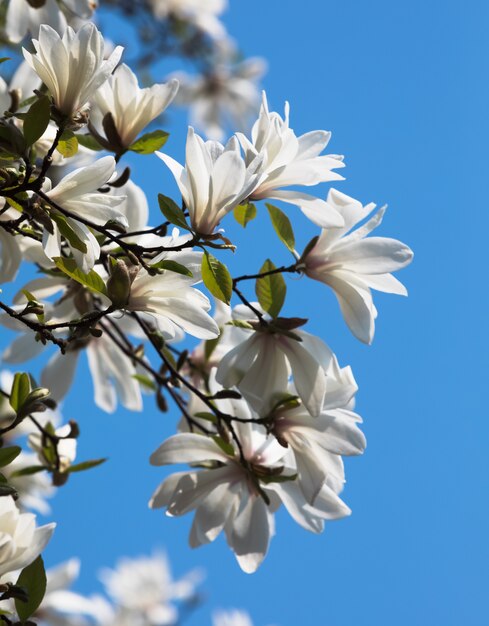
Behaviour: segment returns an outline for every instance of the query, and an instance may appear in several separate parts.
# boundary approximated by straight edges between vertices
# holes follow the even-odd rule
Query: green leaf
[[[257,210],[255,204],[250,202],[238,205],[233,211],[233,214],[236,220],[241,226],[246,227],[247,224],[255,218],[257,214]]]
[[[8,484],[2,484],[4,483],[0,484],[0,497],[11,496],[15,498],[16,500],[18,497],[18,493],[16,489],[12,486]]]
[[[37,465],[33,466],[30,466],[17,470],[11,474],[11,478],[26,476],[32,475],[46,470],[46,467],[41,465]]]
[[[226,321],[226,325],[234,326],[240,328],[249,329],[253,330],[253,325],[249,323],[249,322],[245,320],[234,319],[227,322]]]
[[[152,391],[156,391],[157,387],[152,379],[144,375],[139,374],[135,374],[131,377],[141,384],[141,385],[147,389]]]
[[[282,483],[286,482],[295,481],[298,477],[297,473],[292,475],[278,475],[260,476],[259,480],[265,484],[276,483]]]
[[[93,136],[89,134],[77,134],[76,137],[79,145],[84,147],[93,151],[99,151],[104,149]]]
[[[219,342],[220,338],[219,336],[215,338],[205,341],[204,346],[204,354],[206,361],[207,359],[208,361]]]
[[[0,60],[0,64],[1,64],[7,61],[11,60],[11,58],[9,57],[1,57]]]
[[[210,292],[217,298],[227,304],[229,304],[232,296],[232,287],[233,283],[232,278],[226,266],[212,255],[206,251],[202,257],[202,278],[205,285]]]
[[[91,460],[74,465],[71,465],[67,470],[67,473],[71,473],[83,471],[93,468],[102,464],[107,461],[107,458],[103,458],[99,459]]]
[[[86,287],[92,291],[106,295],[106,287],[104,281],[96,271],[92,269],[88,274],[81,271],[78,267],[74,259],[59,257],[54,257],[53,260],[58,268],[65,274],[74,280]]]
[[[165,217],[169,222],[182,228],[186,230],[190,230],[190,228],[186,221],[184,213],[180,207],[170,198],[162,194],[158,194],[158,198],[159,206],[160,210]]]
[[[193,275],[189,269],[183,265],[175,261],[171,260],[166,260],[166,259],[151,265],[151,268],[155,269],[159,269],[172,271],[185,276],[192,277]]]
[[[30,377],[25,373],[16,373],[14,379],[10,396],[10,405],[17,413],[21,408],[28,396],[31,390]]]
[[[139,154],[151,154],[160,149],[164,146],[168,139],[169,135],[167,132],[160,130],[155,130],[155,131],[147,133],[142,136],[132,144],[129,147],[130,150]]]
[[[26,140],[27,144],[32,146],[44,133],[49,124],[51,107],[50,101],[47,96],[43,96],[35,101],[30,107],[24,120],[23,129],[23,133]]]
[[[285,213],[278,208],[272,205],[267,203],[266,206],[268,210],[272,224],[279,238],[291,252],[294,251],[295,245],[295,238],[290,220]]]
[[[286,290],[286,285],[283,276],[279,273],[262,277],[256,280],[256,284],[255,289],[258,300],[262,308],[274,318],[278,316],[281,310],[285,300]],[[271,260],[267,259],[260,270],[260,274],[272,271],[277,269]]]
[[[231,443],[227,442],[219,436],[217,435],[212,437],[212,438],[222,451],[229,456],[234,456],[235,452],[233,447]]]
[[[21,452],[21,448],[18,446],[10,446],[6,448],[0,448],[0,467],[4,467],[10,464]]]
[[[78,151],[78,140],[74,133],[70,130],[65,130],[62,134],[58,142],[57,151],[63,156],[67,158],[74,156]]]
[[[193,417],[194,417],[205,420],[210,422],[215,423],[217,418],[216,417],[213,413],[209,412],[198,412],[193,415]]]
[[[51,219],[57,224],[60,232],[63,237],[69,242],[70,246],[78,250],[84,254],[88,253],[87,252],[87,246],[80,238],[67,221],[65,217],[62,215],[53,211],[50,214]]]
[[[46,574],[42,557],[38,556],[36,560],[22,570],[16,584],[26,590],[28,597],[27,602],[23,602],[17,598],[15,600],[15,605],[17,613],[21,621],[24,622],[37,610],[43,600],[46,589]]]

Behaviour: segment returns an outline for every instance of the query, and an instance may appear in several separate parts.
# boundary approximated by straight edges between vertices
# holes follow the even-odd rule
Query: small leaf
[[[204,346],[204,355],[206,360],[209,360],[213,352],[217,346],[219,342],[220,338],[220,336],[219,336],[214,339],[212,339],[205,341]]]
[[[79,144],[84,147],[93,151],[99,151],[103,149],[103,148],[93,136],[89,134],[77,134],[76,137]]]
[[[41,465],[37,465],[33,466],[30,466],[17,470],[11,474],[11,478],[26,476],[32,475],[46,470],[46,467]]]
[[[83,471],[93,468],[102,464],[107,461],[107,458],[100,458],[102,459],[89,460],[75,465],[71,465],[66,471],[67,473],[71,473]]]
[[[58,142],[56,150],[66,158],[74,156],[78,151],[78,142],[77,138],[74,133],[70,130],[65,130],[62,134]]]
[[[139,382],[142,386],[151,391],[156,391],[157,387],[152,379],[144,375],[139,374],[135,374],[131,376],[133,377],[132,378]]]
[[[74,259],[59,257],[53,257],[53,260],[58,268],[65,274],[72,278],[72,279],[85,286],[94,292],[106,295],[106,287],[104,281],[96,271],[92,270],[87,274],[81,271],[78,267]]]
[[[7,61],[11,60],[11,58],[9,57],[1,57],[0,60],[0,64],[1,64]]]
[[[6,448],[0,448],[0,467],[4,467],[10,464],[21,452],[21,448],[18,446],[10,446]]]
[[[238,205],[233,211],[233,214],[236,220],[241,226],[245,227],[251,221],[256,218],[257,210],[255,204],[249,202],[247,203]]]
[[[183,275],[190,277],[193,276],[192,272],[185,266],[175,261],[166,259],[151,265],[151,268],[154,269],[168,270]]]
[[[287,215],[278,208],[272,205],[267,203],[266,206],[268,210],[272,224],[279,238],[291,252],[294,251],[295,245],[295,239],[291,223]]]
[[[281,310],[285,300],[286,290],[286,285],[283,276],[279,273],[262,277],[256,280],[256,284],[255,289],[258,300],[262,308],[274,318],[278,316]],[[277,267],[268,259],[267,259],[258,273],[264,273],[272,271]]]
[[[233,447],[231,443],[227,442],[219,436],[218,437],[217,435],[212,437],[212,438],[222,451],[229,456],[234,456],[235,452]]]
[[[160,210],[165,217],[169,222],[186,230],[190,230],[190,228],[186,221],[185,216],[181,208],[170,198],[162,194],[158,194],[158,198],[159,206]]]
[[[254,328],[252,324],[245,320],[234,319],[227,322],[226,321],[226,325],[234,326],[240,328],[252,330]]]
[[[16,489],[12,486],[11,485],[2,483],[1,485],[0,483],[0,497],[12,496],[15,499],[19,498],[18,497],[18,493]]]
[[[58,226],[59,230],[61,234],[69,243],[71,247],[76,249],[85,254],[87,253],[87,246],[80,238],[70,225],[64,216],[54,211],[49,214],[51,218]]]
[[[21,408],[28,396],[31,390],[30,380],[28,374],[24,373],[16,373],[14,379],[10,395],[10,405],[17,413]]]
[[[26,590],[28,598],[27,603],[15,598],[15,605],[17,613],[21,621],[24,622],[37,610],[43,600],[46,589],[46,574],[42,557],[38,556],[36,560],[28,566],[23,569],[16,583],[16,585]]]
[[[155,130],[155,131],[147,133],[142,136],[132,144],[129,147],[130,150],[139,154],[151,154],[160,149],[164,146],[168,139],[169,135],[167,132],[160,130]]]
[[[216,417],[213,413],[209,412],[199,412],[194,414],[194,417],[208,421],[214,423],[216,422]]]
[[[27,144],[32,146],[44,133],[48,126],[50,119],[50,114],[51,106],[49,98],[47,96],[43,96],[35,101],[30,107],[24,120],[23,129],[23,133],[26,140]]]
[[[226,266],[212,255],[206,251],[202,257],[202,278],[205,285],[214,296],[228,305],[231,299],[233,282],[230,273]]]
[[[298,477],[297,473],[292,475],[276,475],[260,476],[260,481],[266,484],[275,483],[282,483],[286,482],[295,481]]]

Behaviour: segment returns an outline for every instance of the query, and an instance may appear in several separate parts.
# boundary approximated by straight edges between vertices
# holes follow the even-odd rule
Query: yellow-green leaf
[[[100,275],[93,269],[86,273],[82,272],[78,267],[74,259],[59,257],[54,257],[53,260],[58,268],[65,274],[74,280],[90,289],[92,291],[106,295],[106,286]]]
[[[206,251],[202,258],[202,278],[205,285],[214,296],[229,305],[232,295],[232,278],[226,266],[212,255]]]
[[[262,308],[274,318],[278,316],[281,310],[285,300],[286,290],[286,285],[283,276],[279,273],[262,277],[256,280],[256,284],[255,289],[258,300]],[[274,271],[276,267],[271,260],[267,259],[260,270],[259,274]]]
[[[168,139],[169,135],[167,132],[160,130],[155,130],[155,131],[147,133],[142,136],[132,144],[129,147],[130,150],[139,154],[151,154],[160,149],[164,146]]]
[[[273,227],[280,239],[290,251],[293,251],[295,247],[295,238],[290,220],[285,213],[282,212],[279,208],[267,203],[266,206],[268,210]]]
[[[233,211],[233,214],[236,220],[241,226],[246,227],[247,224],[255,218],[257,214],[257,210],[255,204],[250,202],[238,205]]]
[[[78,140],[74,133],[69,130],[65,130],[62,134],[58,142],[57,151],[63,156],[67,158],[74,156],[78,151]]]

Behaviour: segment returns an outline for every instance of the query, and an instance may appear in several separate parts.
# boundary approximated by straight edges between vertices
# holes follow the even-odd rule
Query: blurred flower
[[[19,476],[12,476],[12,474],[29,467],[39,465],[39,460],[37,454],[22,451],[20,455],[12,462],[2,470],[8,481],[17,491],[19,495],[17,504],[22,510],[31,509],[45,515],[51,513],[51,508],[46,499],[52,497],[55,492],[52,482],[48,473],[43,471]]]
[[[202,579],[202,573],[196,570],[190,573],[180,580],[173,581],[169,561],[165,553],[157,552],[150,557],[126,558],[119,560],[115,569],[103,569],[100,577],[105,586],[108,593],[118,608],[134,618],[137,623],[141,622],[147,626],[164,626],[176,623],[178,615],[178,611],[174,604],[177,601],[187,601],[196,596],[196,587]]]
[[[217,38],[224,37],[226,33],[224,28],[217,16],[223,12],[227,5],[227,0],[149,0],[156,18],[163,19],[172,17],[182,21],[189,22],[212,37]]]
[[[254,626],[249,615],[243,611],[235,610],[231,610],[229,611],[217,611],[213,613],[212,620],[212,626]]]
[[[390,272],[403,268],[412,261],[413,254],[410,248],[398,240],[381,237],[365,237],[381,223],[386,207],[381,209],[359,228],[352,230],[376,208],[374,204],[363,205],[358,201],[332,189],[328,197],[328,204],[335,207],[344,219],[344,227],[332,230],[323,230],[317,242],[302,262],[303,270],[308,276],[329,285],[334,291],[346,322],[354,335],[363,342],[370,344],[373,339],[377,312],[372,299],[371,289],[402,295],[408,295],[406,289]]]
[[[176,102],[190,107],[190,123],[206,134],[210,139],[222,141],[225,135],[225,130],[228,126],[235,130],[247,130],[250,118],[255,115],[259,104],[259,94],[256,84],[266,71],[266,63],[261,58],[251,58],[232,65],[223,61],[212,66],[212,70],[194,77],[184,73],[179,73],[175,75],[181,83]]]

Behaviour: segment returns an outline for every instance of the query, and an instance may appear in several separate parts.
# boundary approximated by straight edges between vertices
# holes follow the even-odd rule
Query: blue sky
[[[414,248],[415,262],[399,275],[410,291],[409,299],[377,294],[379,316],[373,346],[360,345],[348,332],[333,296],[320,285],[294,281],[287,311],[311,318],[309,330],[324,337],[343,364],[351,364],[360,388],[356,402],[369,443],[365,456],[346,460],[348,482],[343,496],[354,512],[349,519],[327,525],[323,536],[311,536],[280,513],[269,555],[257,575],[242,574],[223,540],[194,552],[186,546],[190,519],[171,519],[147,509],[148,496],[167,472],[147,465],[148,456],[174,426],[178,414],[159,415],[150,398],[143,414],[103,414],[91,404],[91,383],[86,373],[65,403],[64,416],[78,420],[81,426],[80,457],[111,456],[106,466],[73,477],[52,503],[58,528],[47,554],[50,565],[77,554],[83,558],[80,591],[96,591],[96,570],[113,565],[119,555],[140,556],[155,547],[166,547],[177,575],[199,565],[207,570],[208,605],[187,622],[191,626],[208,624],[210,607],[246,607],[257,625],[303,626],[432,626],[487,625],[489,495],[489,424],[484,393],[489,369],[487,255],[488,208],[486,199],[489,86],[488,6],[485,2],[360,0],[347,2],[235,0],[224,20],[247,56],[260,55],[270,63],[264,82],[272,109],[281,111],[286,98],[291,104],[291,126],[299,133],[321,128],[333,131],[331,151],[346,155],[345,181],[336,186],[363,201],[390,205],[380,234],[401,239]],[[235,268],[258,268],[267,255],[279,262],[287,260],[264,217],[257,220],[246,233],[253,237],[254,256],[232,262]],[[175,192],[174,185],[156,156],[134,159],[134,173],[153,199],[158,191]],[[183,152],[183,129],[173,133],[166,151],[179,158]],[[306,242],[313,231],[296,212],[297,239]],[[247,244],[238,227],[228,223],[230,235]]]

